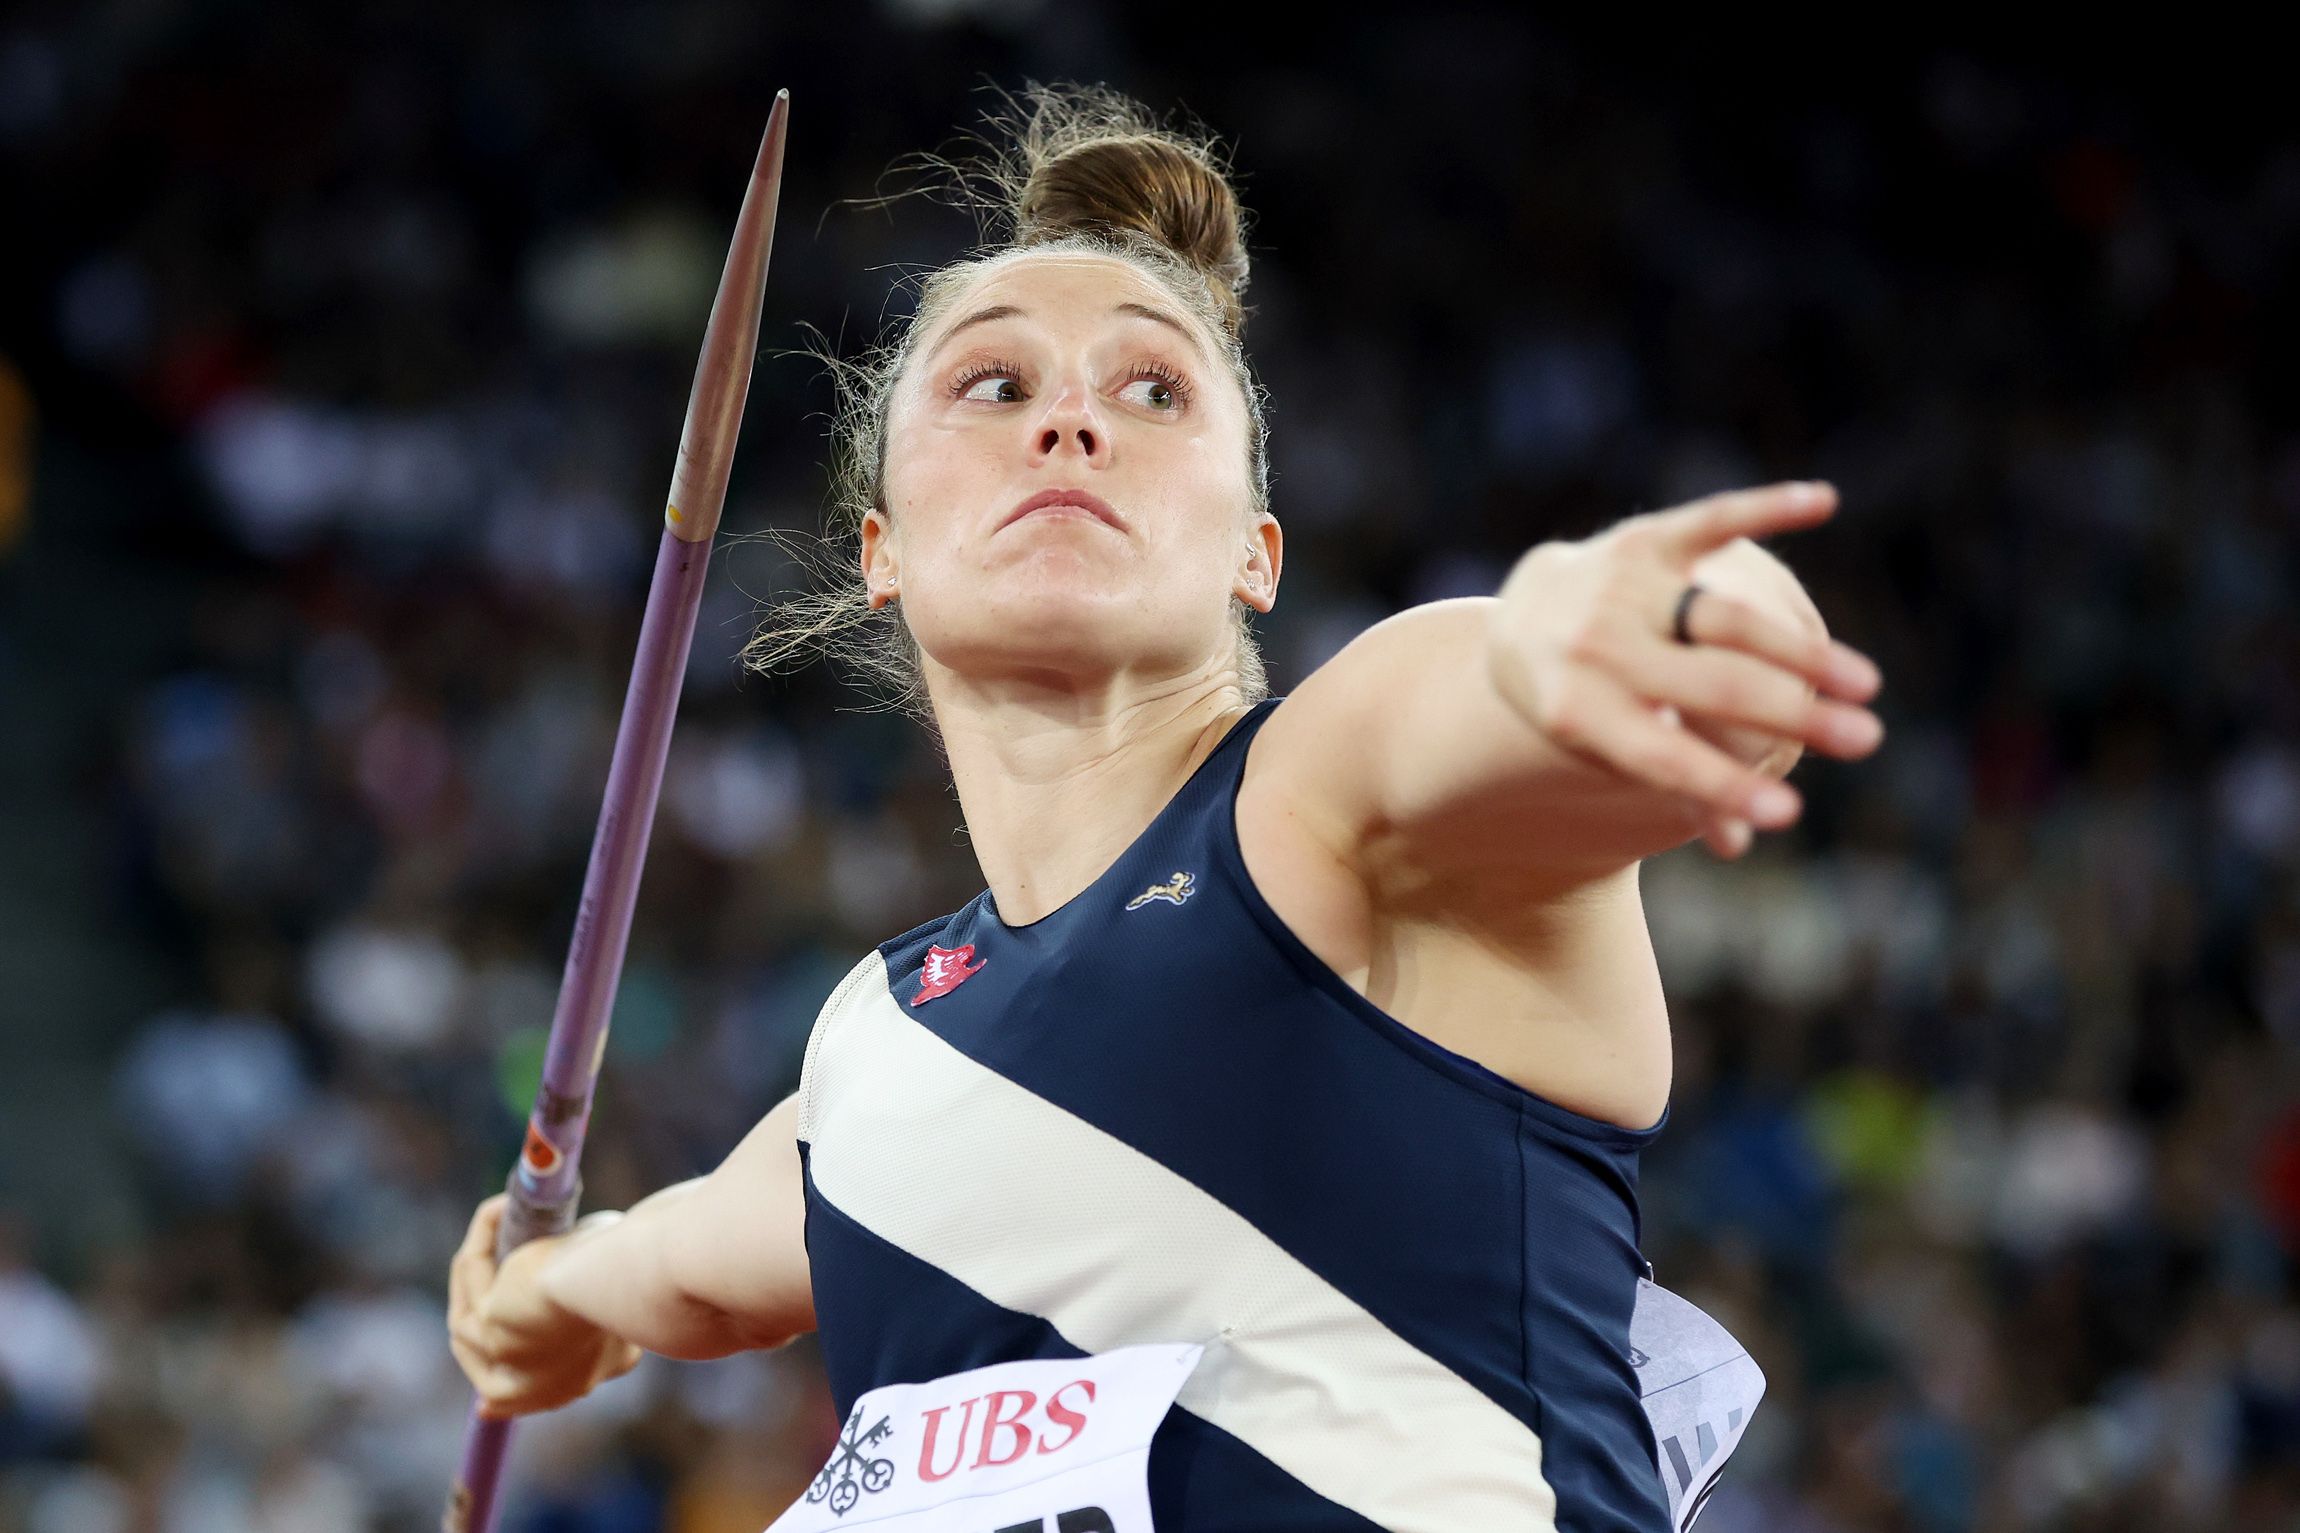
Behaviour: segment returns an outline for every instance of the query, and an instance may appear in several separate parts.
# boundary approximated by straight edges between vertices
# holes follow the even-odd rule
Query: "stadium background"
[[[2300,1528],[2300,441],[2294,408],[2300,145],[2267,49],[2206,31],[2024,39],[1676,30],[1434,6],[1297,19],[1071,3],[282,5],[103,0],[0,16],[0,1529],[12,1533],[327,1533],[433,1527],[467,1401],[442,1339],[446,1255],[513,1153],[577,893],[696,344],[744,172],[775,88],[793,89],[793,132],[763,343],[866,342],[904,301],[894,279],[957,253],[972,225],[925,199],[862,209],[892,162],[978,125],[988,82],[1086,78],[1195,113],[1236,147],[1256,259],[1247,342],[1273,393],[1275,492],[1291,555],[1266,642],[1280,690],[1362,626],[1407,602],[1490,589],[1523,547],[1722,486],[1817,474],[1844,492],[1831,526],[1776,543],[1841,636],[1882,663],[1887,745],[1866,763],[1804,763],[1805,821],[1731,865],[1692,845],[1647,865],[1647,901],[1681,1043],[1673,1126],[1646,1163],[1647,1245],[1663,1279],[1721,1314],[1768,1370],[1772,1392],[1703,1524],[1711,1533]],[[705,1169],[794,1079],[803,1031],[852,956],[980,887],[936,758],[914,725],[864,710],[831,672],[745,678],[731,656],[792,566],[759,538],[722,549],[699,630],[587,1165],[593,1207]],[[759,1528],[819,1463],[830,1419],[804,1343],[714,1365],[659,1361],[524,1434],[509,1528],[521,1533],[731,1533]],[[815,526],[831,388],[816,362],[761,360],[726,527]]]

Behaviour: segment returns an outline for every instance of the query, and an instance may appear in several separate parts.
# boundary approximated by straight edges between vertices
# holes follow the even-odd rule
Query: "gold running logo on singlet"
[[[1129,911],[1139,908],[1153,901],[1165,901],[1179,906],[1189,898],[1193,889],[1194,878],[1190,872],[1177,870],[1167,882],[1153,885],[1129,901],[1124,908]]]

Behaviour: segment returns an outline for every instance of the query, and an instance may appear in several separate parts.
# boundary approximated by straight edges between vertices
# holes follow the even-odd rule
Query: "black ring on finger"
[[[1698,582],[1688,584],[1677,600],[1672,619],[1671,632],[1677,643],[1690,645],[1696,642],[1690,634],[1688,623],[1690,609],[1695,598],[1705,590]]]

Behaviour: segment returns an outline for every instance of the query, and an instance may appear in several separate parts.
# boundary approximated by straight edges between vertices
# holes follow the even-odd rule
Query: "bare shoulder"
[[[1383,774],[1401,770],[1379,756],[1416,749],[1415,719],[1431,687],[1431,649],[1473,653],[1486,628],[1489,599],[1466,599],[1411,609],[1366,631],[1288,694],[1250,744],[1237,800],[1236,829],[1246,870],[1267,903],[1312,953],[1376,1006],[1401,1023],[1559,1105],[1602,1122],[1638,1129],[1652,1125],[1666,1104],[1671,1072],[1667,1017],[1633,863],[1603,877],[1563,880],[1530,855],[1514,873],[1505,835],[1485,863],[1464,868],[1468,886],[1448,888],[1442,876],[1383,855]]]
[[[1249,796],[1257,802],[1255,813],[1279,817],[1297,834],[1311,835],[1334,856],[1358,861],[1358,848],[1380,829],[1385,791],[1395,774],[1392,742],[1413,733],[1416,717],[1433,687],[1432,660],[1449,654],[1474,655],[1482,643],[1495,601],[1491,598],[1464,598],[1416,606],[1370,626],[1300,682],[1268,719],[1252,745],[1239,801],[1242,824]]]

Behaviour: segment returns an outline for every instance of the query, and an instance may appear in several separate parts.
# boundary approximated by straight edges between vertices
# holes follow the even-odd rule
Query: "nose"
[[[1035,454],[1043,459],[1072,453],[1093,462],[1108,451],[1108,436],[1099,419],[1090,388],[1074,380],[1049,397],[1046,408],[1033,426]]]

